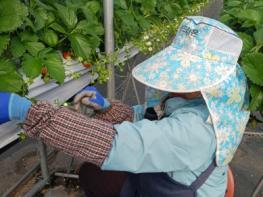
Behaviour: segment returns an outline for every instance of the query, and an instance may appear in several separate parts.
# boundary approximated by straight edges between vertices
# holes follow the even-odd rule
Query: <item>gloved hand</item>
[[[109,101],[101,95],[101,93],[93,86],[87,86],[79,93],[75,96],[74,101],[74,105],[76,110],[78,110],[82,107],[80,106],[83,105],[92,109],[97,110],[102,110],[107,109],[110,105]]]
[[[25,119],[28,111],[32,104],[28,99],[19,96],[19,95],[11,93],[4,92],[0,92],[0,124],[2,124],[11,120],[17,120],[21,122],[23,122]]]

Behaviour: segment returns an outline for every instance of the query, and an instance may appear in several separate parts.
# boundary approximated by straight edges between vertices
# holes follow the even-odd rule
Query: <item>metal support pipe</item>
[[[41,173],[43,177],[43,179],[48,180],[50,176],[49,175],[48,168],[47,159],[47,155],[46,146],[40,139],[38,142],[39,144],[38,149],[39,147],[40,161],[41,169]]]
[[[263,176],[262,176],[254,191],[253,192],[252,197],[257,197],[260,191],[263,187]]]
[[[24,197],[31,197],[36,196],[34,195],[40,191],[40,190],[44,188],[49,180],[47,179],[43,179],[45,180],[42,180],[38,182],[37,181],[37,185],[36,183],[29,192],[24,195]]]
[[[46,186],[49,182],[50,176],[48,170],[47,155],[46,146],[40,139],[38,142],[38,146],[40,158],[40,160],[41,174],[43,178],[44,179],[38,182],[33,187],[25,196],[26,197],[32,197],[38,192]]]
[[[113,23],[113,16],[114,10],[113,0],[105,0],[103,1],[104,11],[104,19],[105,39],[105,50],[106,54],[110,56],[113,54],[114,50],[114,42]],[[114,99],[115,97],[115,72],[114,65],[115,64],[111,63],[107,66],[110,76],[109,74],[109,79],[107,85],[107,97],[111,99]]]
[[[64,173],[57,172],[53,175],[60,177],[70,178],[79,179],[79,175],[78,174],[74,174]]]

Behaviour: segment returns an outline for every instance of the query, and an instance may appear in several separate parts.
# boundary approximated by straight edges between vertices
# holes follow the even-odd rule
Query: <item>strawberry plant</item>
[[[221,17],[221,20],[235,30],[242,39],[243,41],[243,50],[241,54],[240,63],[247,76],[249,80],[251,101],[250,104],[250,109],[260,111],[263,115],[263,2],[260,0],[247,0],[243,1],[231,0],[226,0],[224,10]]]
[[[40,76],[46,83],[51,79],[59,83],[63,83],[65,78],[65,71],[62,58],[69,60],[74,58],[81,62],[84,67],[91,69],[99,74],[98,82],[106,82],[109,76],[106,65],[111,62],[117,62],[117,52],[106,56],[104,52],[103,3],[99,0],[30,0],[26,1],[18,0],[0,0],[0,91],[8,91],[26,94],[28,84],[32,83],[34,78]],[[114,30],[116,45],[115,44],[116,51],[121,48],[128,42],[134,43],[139,49],[145,53],[152,53],[158,50],[166,44],[174,34],[178,24],[185,14],[191,15],[199,11],[201,6],[204,6],[207,0],[125,0],[114,0]],[[116,67],[122,69],[121,65]],[[78,76],[74,73],[74,77]]]

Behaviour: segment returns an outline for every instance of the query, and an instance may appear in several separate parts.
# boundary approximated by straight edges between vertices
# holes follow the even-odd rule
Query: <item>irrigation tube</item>
[[[104,8],[104,18],[105,38],[105,50],[106,54],[111,56],[112,53],[113,55],[114,49],[114,43],[113,24],[113,12],[114,7],[113,4],[113,0],[104,0],[103,4]],[[114,64],[112,63],[108,65],[107,66],[108,70],[110,75],[109,74],[109,79],[107,85],[107,97],[111,99],[114,99],[115,97],[115,73]]]

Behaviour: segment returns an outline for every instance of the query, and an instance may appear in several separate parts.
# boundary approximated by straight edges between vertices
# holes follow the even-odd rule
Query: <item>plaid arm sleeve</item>
[[[120,101],[116,100],[110,100],[111,105],[110,108],[105,111],[101,112],[97,112],[93,117],[96,119],[101,120],[114,124],[118,124],[124,121],[132,121],[133,117],[133,108],[125,104]]]
[[[103,162],[108,155],[111,147],[115,132],[111,123],[92,118],[89,118],[79,113],[70,110],[66,108],[55,108],[51,105],[46,103],[39,103],[32,106],[27,114],[27,118],[23,126],[24,129],[28,136],[35,138],[39,138],[49,145],[68,154],[99,166],[101,166]]]

